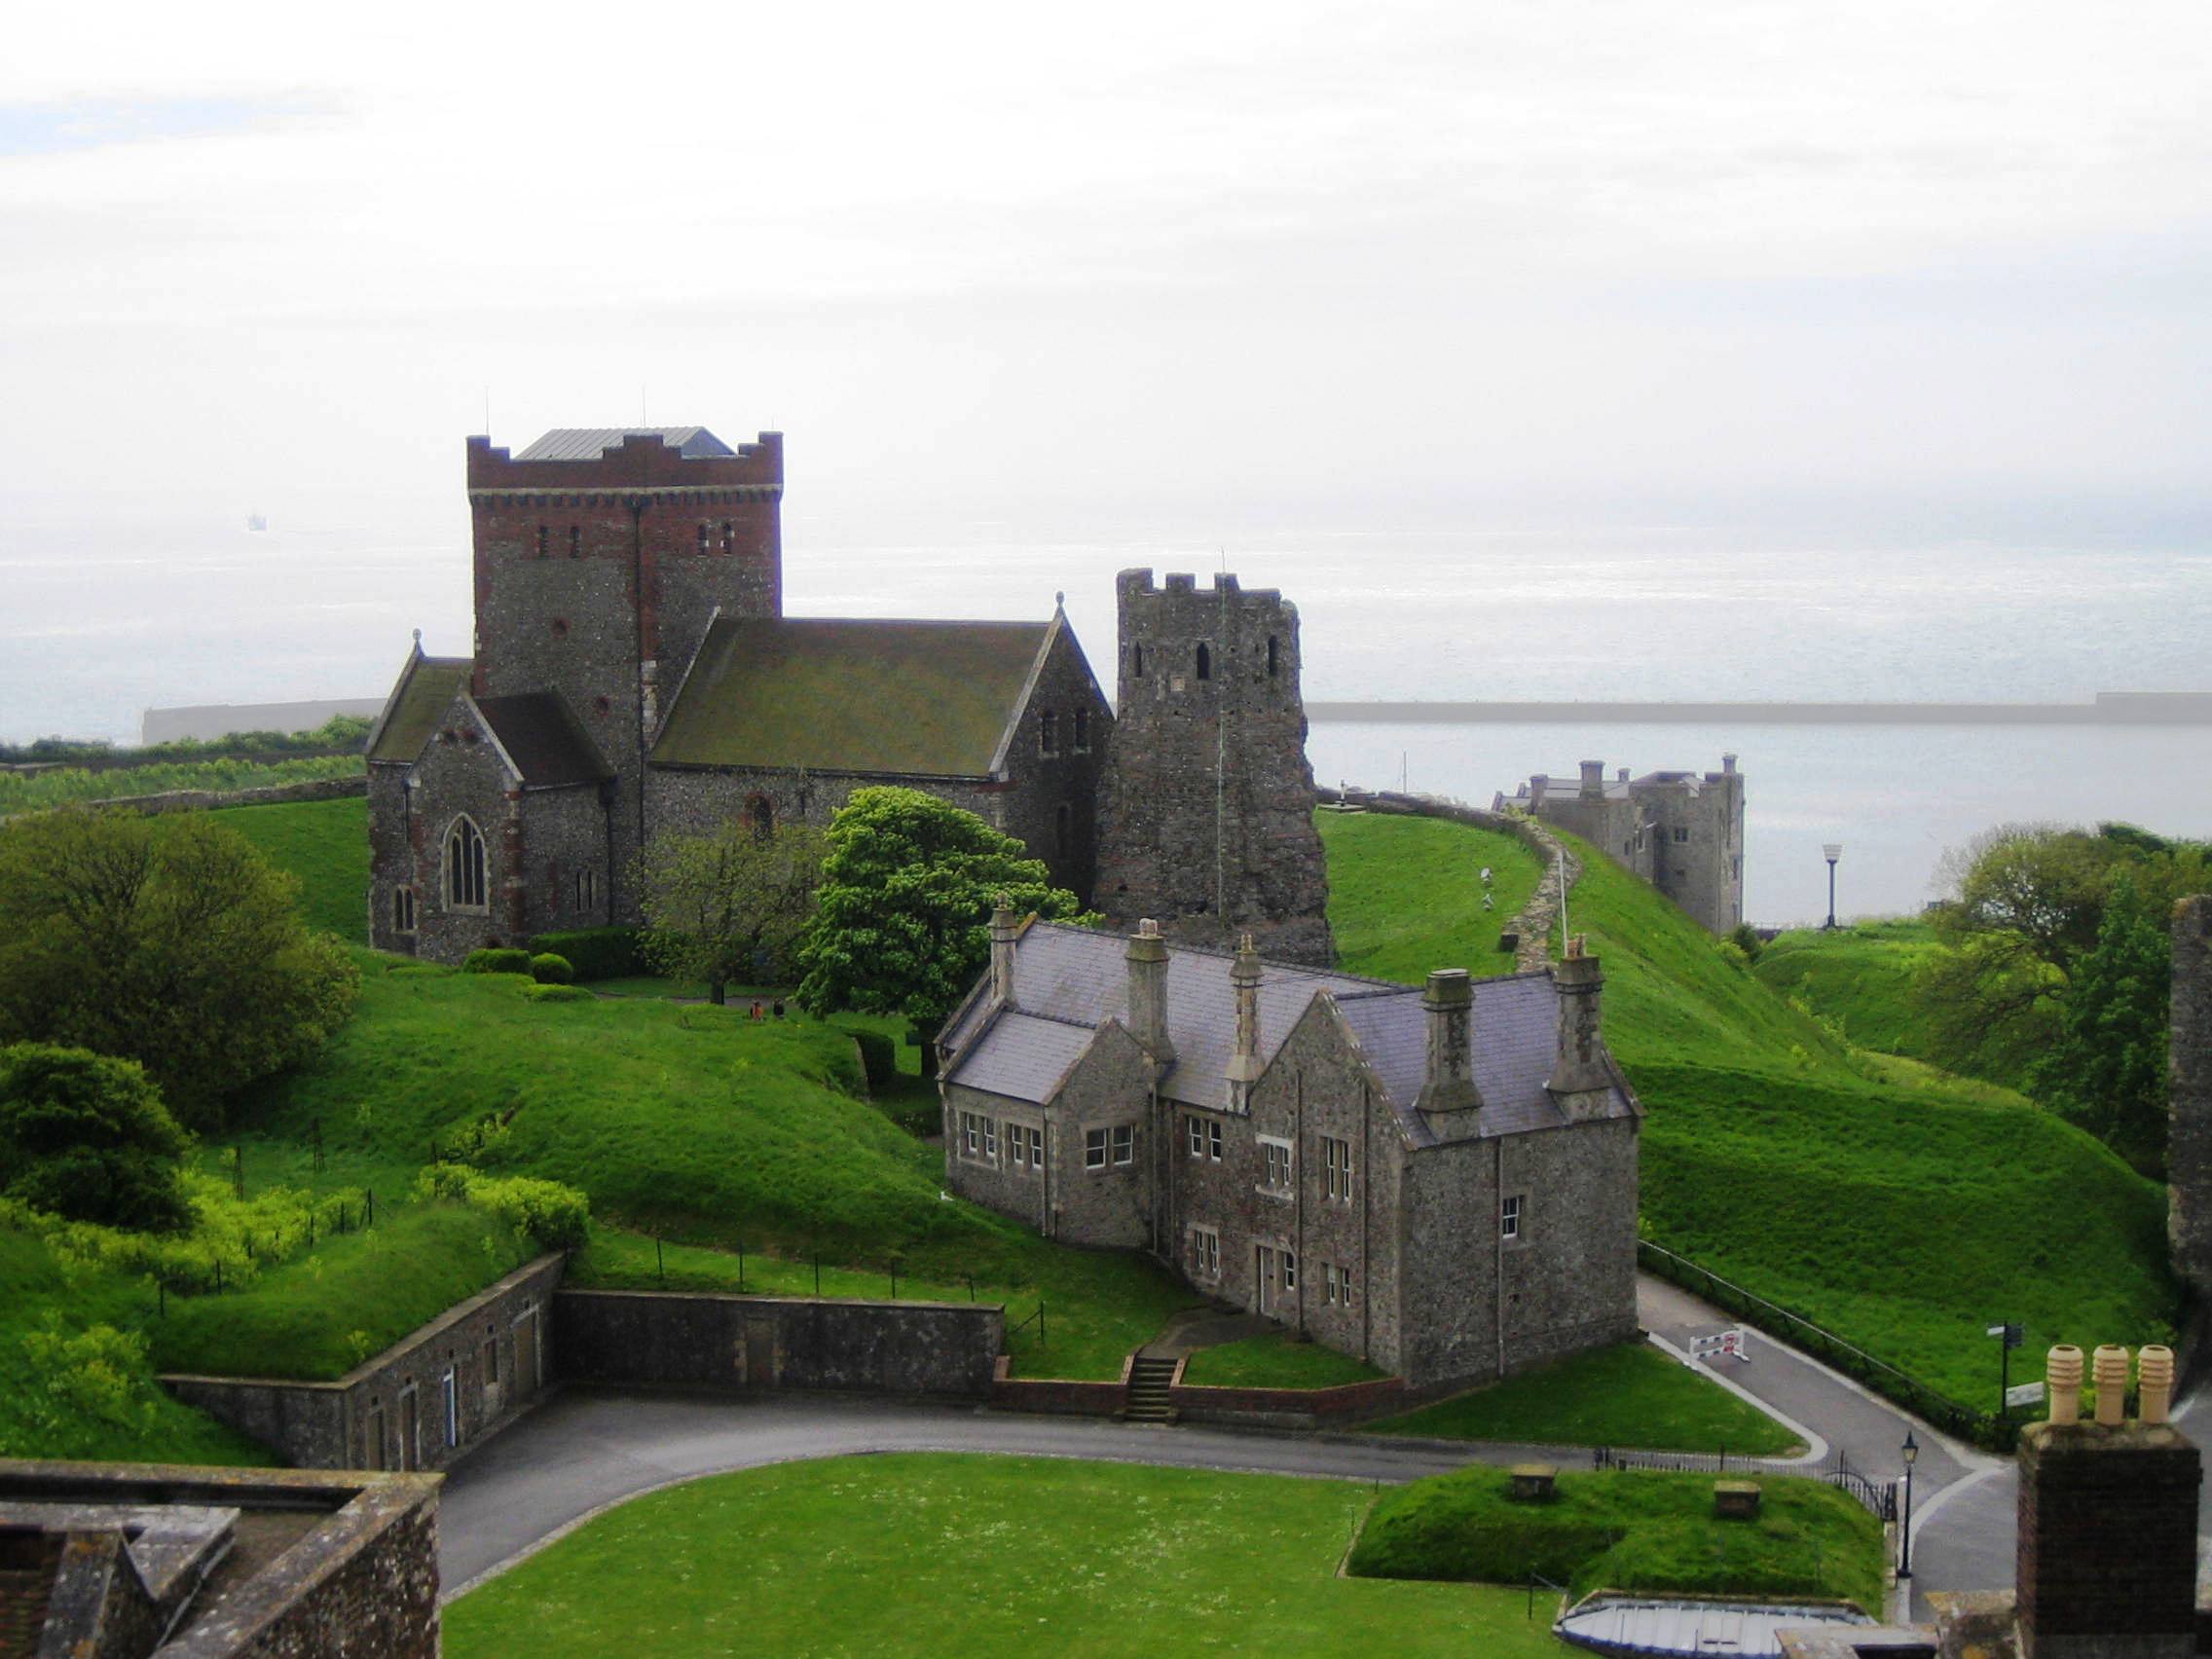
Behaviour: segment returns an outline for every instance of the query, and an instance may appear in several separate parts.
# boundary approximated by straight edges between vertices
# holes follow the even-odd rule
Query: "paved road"
[[[1183,1426],[1164,1428],[962,1408],[824,1398],[756,1399],[575,1388],[557,1395],[464,1462],[447,1481],[440,1521],[442,1577],[451,1594],[601,1508],[654,1488],[716,1472],[803,1458],[892,1451],[952,1451],[1080,1457],[1398,1483],[1476,1461],[1502,1463],[1562,1456],[1557,1450],[1495,1444],[1456,1446]],[[1971,1454],[1823,1367],[1753,1333],[1749,1364],[1720,1360],[1712,1374],[1772,1407],[1876,1480],[1895,1477],[1907,1426],[1923,1448],[1916,1470],[1915,1563],[1919,1590],[1993,1588],[2010,1583],[2010,1464]],[[1729,1317],[1663,1282],[1646,1279],[1639,1292],[1643,1321],[1659,1340],[1686,1349],[1689,1339],[1727,1327]]]

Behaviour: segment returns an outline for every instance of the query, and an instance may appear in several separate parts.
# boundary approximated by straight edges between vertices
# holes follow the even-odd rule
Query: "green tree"
[[[1021,842],[993,829],[977,816],[918,791],[886,787],[858,790],[831,822],[817,912],[798,949],[804,976],[798,996],[814,1012],[846,1010],[905,1016],[930,1032],[957,1006],[989,960],[988,919],[1002,894],[1016,910],[1055,919],[1077,918],[1082,906],[1074,894],[1052,885],[1045,864],[1028,856]]]
[[[226,1097],[242,1086],[299,1063],[316,1052],[350,1012],[358,972],[336,940],[309,932],[297,911],[297,880],[275,869],[239,833],[197,813],[150,818],[128,812],[68,809],[17,820],[0,831],[0,1040],[63,1044],[140,1061],[180,1122],[195,1129],[220,1125]]]
[[[652,838],[640,862],[642,908],[647,929],[642,943],[647,957],[662,974],[707,981],[712,1001],[721,1004],[731,980],[780,979],[788,970],[793,948],[813,913],[829,841],[822,830],[798,824],[763,832],[749,822],[733,819],[713,834],[663,833]]]
[[[191,1144],[138,1063],[46,1044],[18,1044],[0,1049],[0,1195],[70,1219],[140,1231],[171,1231],[189,1224],[190,1214],[180,1182],[181,1162]]]
[[[2167,930],[2129,873],[2116,875],[2093,948],[2079,961],[2068,987],[2056,1040],[2028,1071],[2029,1090],[2148,1172],[2163,1172],[2165,1140],[2171,952]]]

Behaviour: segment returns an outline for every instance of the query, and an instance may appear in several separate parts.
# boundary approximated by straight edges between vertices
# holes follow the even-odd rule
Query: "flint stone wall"
[[[574,1289],[561,1291],[555,1301],[555,1339],[564,1380],[609,1384],[667,1384],[752,1389],[834,1390],[989,1398],[1004,1335],[1004,1310],[999,1305],[840,1301],[695,1293]]]
[[[2197,1299],[2212,1295],[2212,895],[2185,899],[2176,906],[2172,927],[2169,1156],[2170,1245],[2175,1271]]]

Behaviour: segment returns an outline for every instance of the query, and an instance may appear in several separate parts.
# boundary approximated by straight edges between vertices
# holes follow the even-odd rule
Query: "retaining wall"
[[[997,1305],[922,1302],[859,1302],[700,1293],[570,1289],[555,1297],[555,1340],[562,1378],[569,1381],[619,1384],[674,1384],[752,1389],[836,1390],[989,1399],[1004,1335],[1004,1309]]]
[[[443,1314],[334,1382],[173,1374],[160,1379],[172,1394],[274,1450],[295,1467],[311,1469],[433,1469],[444,1467],[500,1426],[543,1390],[550,1374],[549,1306],[566,1265],[564,1254],[543,1255]]]
[[[1254,1387],[1192,1385],[1183,1382],[1185,1361],[1179,1361],[1169,1390],[1169,1403],[1181,1420],[1303,1429],[1346,1426],[1406,1411],[1417,1398],[1403,1378],[1391,1377],[1310,1390]]]
[[[200,791],[176,791],[77,803],[85,806],[127,808],[150,815],[289,802],[331,799],[367,795],[368,780],[365,768],[359,776],[313,780],[263,788],[223,792]]]
[[[1048,1414],[1114,1417],[1124,1410],[1134,1355],[1125,1356],[1119,1382],[1093,1382],[1043,1379],[1009,1379],[1009,1358],[1002,1354],[996,1359],[991,1403],[1003,1409]]]

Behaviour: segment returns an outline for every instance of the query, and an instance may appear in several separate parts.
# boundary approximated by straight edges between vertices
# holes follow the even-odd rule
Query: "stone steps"
[[[1126,1421],[1167,1423],[1175,1421],[1176,1414],[1170,1403],[1170,1386],[1177,1362],[1170,1358],[1149,1358],[1140,1356],[1133,1363],[1124,1395],[1123,1417]]]

